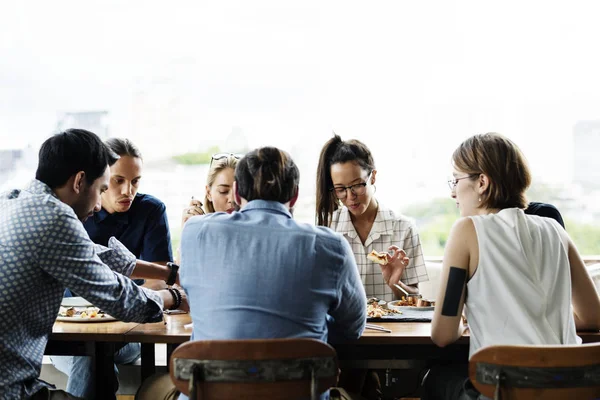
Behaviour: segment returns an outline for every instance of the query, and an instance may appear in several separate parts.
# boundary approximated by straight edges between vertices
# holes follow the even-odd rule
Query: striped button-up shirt
[[[401,281],[407,285],[413,285],[429,280],[426,269],[421,244],[417,230],[413,223],[405,216],[397,215],[379,202],[377,214],[370,232],[364,244],[362,242],[352,223],[348,209],[344,206],[333,213],[331,227],[335,231],[343,234],[351,245],[365,290],[368,297],[376,297],[388,301],[394,300],[394,295],[390,287],[384,282],[380,265],[368,260],[366,256],[373,250],[386,253],[391,245],[395,245],[405,250],[410,260],[401,277]]]

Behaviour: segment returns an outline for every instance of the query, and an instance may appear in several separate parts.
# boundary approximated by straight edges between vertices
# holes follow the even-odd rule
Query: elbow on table
[[[432,330],[431,339],[435,345],[436,344],[437,346],[442,348],[454,343],[455,339],[446,334],[441,333],[437,333],[433,331]]]

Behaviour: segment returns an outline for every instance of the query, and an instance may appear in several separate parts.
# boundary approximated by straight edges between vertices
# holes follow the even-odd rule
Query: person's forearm
[[[146,279],[143,285],[141,286],[154,290],[159,290],[166,289],[168,286],[164,280],[156,279]]]
[[[574,311],[574,314],[573,312],[576,329],[579,331],[598,331],[600,328],[600,320],[594,324],[595,323],[586,323],[580,319],[576,313]]]
[[[167,290],[160,290],[156,292],[156,293],[160,295],[163,301],[164,305],[164,310],[168,310],[172,308],[174,305],[174,299],[170,292]]]
[[[419,294],[419,292],[418,285],[407,285],[400,281],[398,283],[399,287],[400,286],[410,294]],[[391,287],[391,288],[394,294],[395,298],[400,299],[404,296],[405,298],[406,296],[407,295],[394,286]]]
[[[165,281],[168,279],[170,272],[170,268],[165,265],[161,265],[160,263],[152,263],[140,260],[137,260],[136,265],[131,275],[131,278],[153,279]]]

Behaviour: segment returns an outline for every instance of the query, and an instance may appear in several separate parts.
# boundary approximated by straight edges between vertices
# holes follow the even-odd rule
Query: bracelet
[[[179,268],[179,265],[172,262],[167,262],[166,266],[170,268],[170,272],[168,277],[166,281],[167,286],[172,286],[176,281]]]
[[[168,290],[172,296],[174,301],[173,307],[172,305],[169,309],[170,310],[174,310],[178,309],[181,305],[182,301],[182,297],[181,293],[178,289],[174,288],[168,288]]]

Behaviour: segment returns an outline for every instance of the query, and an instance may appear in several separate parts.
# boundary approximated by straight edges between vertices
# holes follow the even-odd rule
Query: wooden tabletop
[[[51,338],[66,341],[93,341],[116,342],[121,342],[125,341],[125,334],[140,324],[133,322],[127,323],[119,321],[112,321],[110,322],[54,322]]]
[[[191,323],[191,316],[188,314],[170,315],[164,314],[164,322],[144,324],[139,324],[127,332],[127,341],[131,342],[150,343],[166,343],[179,344],[189,340],[192,332],[192,327],[186,328],[183,326]]]
[[[183,326],[192,322],[189,314],[171,315],[165,315],[165,322],[143,324],[116,322],[88,323],[55,322],[51,339],[56,340],[66,340],[118,341],[129,342],[154,343],[163,343],[178,344],[189,340],[193,329]],[[375,325],[390,329],[391,333],[372,330],[366,330],[359,340],[348,342],[363,345],[431,344],[431,323],[392,323],[373,323]],[[595,342],[600,342],[600,332],[578,332],[584,343]],[[465,344],[469,342],[468,333],[457,342]]]
[[[366,329],[360,339],[355,343],[363,345],[374,345],[412,344],[432,344],[431,335],[431,323],[425,322],[385,322],[369,323],[369,324],[379,326],[391,330],[391,333],[383,332],[375,330]],[[468,343],[468,333],[459,340],[458,343]]]

